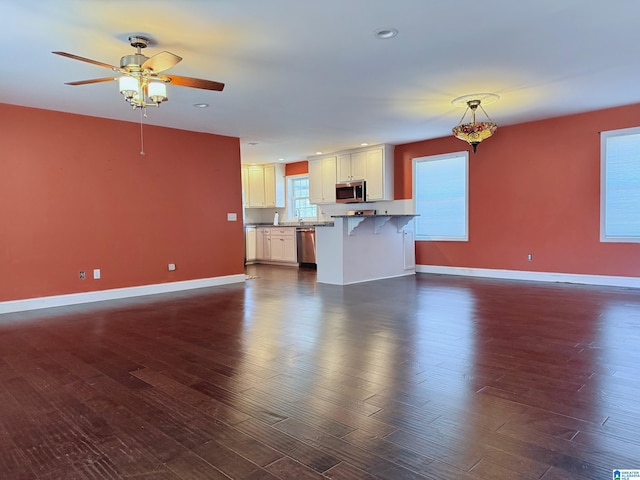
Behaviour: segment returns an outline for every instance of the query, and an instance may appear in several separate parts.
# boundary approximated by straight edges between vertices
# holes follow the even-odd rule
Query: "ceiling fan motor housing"
[[[135,54],[122,56],[120,62],[120,67],[139,71],[146,60],[149,58],[142,54],[137,53]]]
[[[135,54],[122,56],[120,62],[120,67],[128,69],[131,72],[136,72],[141,70],[141,67],[149,57],[147,57],[141,53],[141,49],[148,47],[149,39],[145,37],[137,35],[133,35],[128,38],[131,46],[137,49]]]

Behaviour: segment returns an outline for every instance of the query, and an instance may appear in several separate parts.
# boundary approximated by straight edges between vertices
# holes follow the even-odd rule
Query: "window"
[[[468,241],[468,151],[449,154],[417,158],[413,158],[413,195],[416,212],[419,216],[415,217],[415,231],[417,240],[464,241]]]
[[[288,218],[293,219],[317,219],[317,209],[316,205],[311,204],[309,200],[309,179],[307,175],[299,175],[297,176],[290,176],[287,183],[288,187]]]
[[[640,242],[640,127],[605,132],[601,134],[601,196],[600,241],[605,242]]]

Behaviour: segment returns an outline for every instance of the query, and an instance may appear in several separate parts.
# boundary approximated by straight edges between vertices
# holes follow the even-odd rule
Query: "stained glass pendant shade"
[[[498,127],[489,117],[484,109],[481,105],[481,100],[475,99],[467,101],[467,107],[458,125],[452,129],[454,136],[470,144],[473,148],[473,152],[476,153],[477,145],[497,132]],[[479,106],[489,121],[476,122],[476,111]],[[462,123],[470,110],[471,112],[471,121],[468,123]]]

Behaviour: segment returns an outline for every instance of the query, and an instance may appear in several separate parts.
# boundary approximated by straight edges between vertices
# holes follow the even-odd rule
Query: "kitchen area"
[[[242,172],[245,238],[245,261],[247,265],[259,263],[300,268],[317,269],[317,282],[341,285],[397,276],[415,274],[412,200],[393,200],[393,145],[378,145],[310,157],[307,161],[286,164],[242,165]]]

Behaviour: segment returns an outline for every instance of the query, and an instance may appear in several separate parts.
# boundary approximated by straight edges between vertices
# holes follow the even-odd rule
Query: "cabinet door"
[[[264,205],[267,207],[276,207],[276,185],[275,170],[275,166],[270,165],[264,167],[264,174],[265,196],[265,201]]]
[[[271,242],[270,236],[271,238],[270,228],[258,228],[257,231],[256,254],[256,260],[270,260],[271,252],[270,244]]]
[[[242,189],[242,193],[243,197],[242,199],[243,203],[243,207],[249,207],[249,202],[248,179],[248,167],[242,165],[241,169]]]
[[[379,148],[365,152],[366,172],[366,176],[367,200],[382,200],[384,197],[384,162],[383,149]]]
[[[366,169],[367,165],[367,152],[356,152],[351,154],[351,179],[356,180],[367,180],[367,173]]]
[[[259,260],[263,260],[264,258],[264,239],[262,229],[258,228],[256,232],[256,259]]]
[[[405,229],[403,232],[403,242],[404,264],[404,270],[410,270],[415,269],[415,243],[414,234],[413,230]]]
[[[248,227],[245,231],[245,258],[247,262],[252,262],[256,260],[257,256],[257,229],[254,227]]]
[[[250,166],[248,170],[249,207],[265,207],[265,189],[264,168],[261,166]]]
[[[323,203],[322,196],[323,183],[322,182],[322,160],[313,160],[308,162],[309,178],[309,199],[310,203],[315,204]]]
[[[335,190],[337,167],[337,156],[332,156],[309,161],[309,175],[310,203],[316,204],[329,203],[335,203]]]
[[[282,208],[286,206],[286,198],[285,185],[286,181],[285,174],[285,164],[280,163],[269,166],[273,173],[273,178],[272,182],[273,186],[272,195],[273,193],[273,198],[271,202],[272,206],[279,208]]]
[[[263,252],[264,256],[263,259],[266,260],[271,260],[272,252],[272,243],[270,229],[265,229],[266,231],[265,235],[263,237]]]
[[[351,171],[351,154],[342,154],[337,157],[337,178],[338,182],[346,182],[350,181],[353,177]]]
[[[287,262],[297,263],[297,256],[296,239],[295,235],[289,235],[284,237],[284,251],[283,260]]]
[[[332,156],[322,159],[322,192],[323,203],[335,203],[335,189],[337,173],[337,156]]]
[[[271,235],[271,255],[270,259],[273,261],[284,261],[285,255],[284,235]]]

